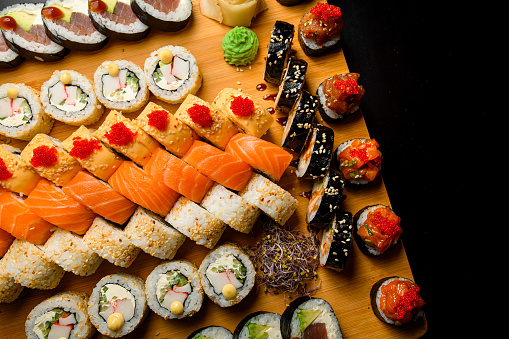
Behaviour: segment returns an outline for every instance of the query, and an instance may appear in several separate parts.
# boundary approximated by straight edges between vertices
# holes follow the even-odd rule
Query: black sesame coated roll
[[[330,128],[321,124],[317,124],[313,129],[306,142],[306,144],[300,154],[296,173],[297,177],[316,179],[325,176],[330,166],[332,155],[334,140],[334,131]]]
[[[275,100],[275,109],[284,113],[288,113],[293,107],[301,93],[304,85],[306,72],[308,63],[304,60],[291,57],[283,76],[281,84],[280,83],[278,94]]]
[[[338,173],[331,169],[324,178],[314,181],[306,215],[306,222],[311,225],[321,228],[325,228],[333,219],[337,211],[340,207],[343,198],[344,180]]]
[[[290,111],[287,122],[284,129],[281,146],[292,150],[298,153],[301,152],[312,129],[315,116],[318,105],[318,101],[317,97],[304,90],[297,100],[292,110]]]
[[[272,31],[267,54],[264,75],[264,80],[267,82],[278,85],[281,83],[284,70],[287,65],[291,50],[291,46],[293,39],[295,26],[287,22],[277,20]]]
[[[353,230],[352,214],[347,211],[340,211],[342,212],[337,212],[333,220],[327,228],[323,231],[320,249],[320,265],[337,271],[343,270],[347,261],[348,255],[350,251],[352,240],[352,228]]]

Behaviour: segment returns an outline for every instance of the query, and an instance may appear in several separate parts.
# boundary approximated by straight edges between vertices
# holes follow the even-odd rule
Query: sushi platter
[[[62,60],[47,62],[27,59],[16,68],[0,70],[1,83],[23,83],[37,90],[58,70],[74,70],[93,80],[96,69],[109,60],[128,60],[143,69],[145,62],[153,52],[167,45],[182,46],[193,54],[203,78],[202,83],[194,96],[210,104],[223,89],[232,88],[249,95],[266,110],[273,111],[274,120],[267,132],[260,138],[281,146],[287,113],[274,109],[278,85],[264,81],[264,72],[272,29],[277,20],[283,20],[297,26],[301,18],[318,1],[306,1],[294,6],[284,6],[275,0],[265,0],[267,7],[254,17],[249,27],[258,36],[259,48],[252,62],[247,65],[235,66],[225,61],[222,48],[222,38],[233,28],[201,14],[199,0],[192,0],[192,14],[185,27],[171,33],[152,28],[146,37],[132,41],[110,39],[105,46],[95,51],[71,50]],[[381,279],[394,276],[414,279],[402,242],[380,257],[365,255],[353,242],[346,265],[340,273],[322,266],[317,269],[317,279],[310,282],[308,290],[316,286],[311,296],[324,299],[332,306],[345,338],[419,338],[427,331],[426,316],[413,323],[405,326],[391,326],[379,320],[373,313],[370,297],[371,287]],[[223,326],[233,332],[238,324],[249,314],[260,311],[282,313],[297,296],[289,297],[282,294],[267,293],[257,281],[253,288],[241,302],[230,307],[220,307],[205,296],[200,310],[191,317],[167,320],[151,311],[141,325],[124,338],[185,338],[195,330],[212,325]],[[25,322],[32,309],[44,300],[59,292],[70,291],[86,292],[89,296],[98,282],[107,275],[117,273],[135,274],[145,281],[149,275],[163,260],[140,251],[128,268],[123,268],[104,260],[93,274],[82,277],[67,271],[56,287],[48,290],[25,288],[13,303],[0,303],[0,330],[2,338],[25,338]],[[294,56],[308,62],[303,90],[314,94],[324,80],[336,74],[348,73],[349,69],[341,48],[336,48],[320,56],[307,56],[297,41],[297,29],[291,49]],[[306,212],[314,180],[296,177],[298,153],[294,153],[292,162],[275,182],[297,200],[297,208],[285,223],[289,228],[307,233]],[[341,207],[354,215],[368,205],[392,205],[381,178],[368,185],[345,185]],[[316,121],[334,130],[334,149],[346,141],[357,138],[368,139],[370,135],[363,118],[361,109],[349,118],[341,121],[324,121],[317,113]],[[218,243],[231,242],[241,246],[254,248],[264,232],[261,217],[249,233],[242,233],[227,226]],[[173,258],[190,261],[198,267],[211,250],[186,237]],[[48,135],[63,142],[80,127],[56,120]],[[177,115],[181,103],[172,104],[159,99],[150,92],[149,101]],[[23,150],[31,141],[0,137],[0,142]],[[86,127],[97,131],[105,121],[111,109],[105,108],[101,118]],[[123,112],[126,118],[135,119],[142,113],[144,106],[132,112]],[[98,331],[93,338],[108,338]],[[368,92],[381,90],[376,88],[364,88]],[[397,212],[399,206],[391,206]],[[403,222],[404,227],[413,227]],[[358,81],[362,84],[362,73]]]

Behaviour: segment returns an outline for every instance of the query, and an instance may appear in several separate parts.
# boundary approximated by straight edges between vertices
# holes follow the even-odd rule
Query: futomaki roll
[[[88,312],[91,322],[101,334],[111,337],[121,337],[130,333],[141,324],[148,314],[148,310],[145,292],[145,285],[142,279],[136,275],[124,273],[106,275],[97,283],[93,290],[88,302]]]
[[[334,132],[331,128],[321,124],[317,124],[312,130],[308,137],[303,149],[300,154],[296,172],[297,177],[316,179],[324,177],[330,168],[334,143]]]
[[[301,47],[305,54],[309,56],[317,56],[327,53],[339,44],[342,31],[344,25],[341,16],[341,11],[339,7],[325,3],[318,3],[307,13],[301,19],[298,26],[298,39]]]
[[[314,125],[313,124],[318,106],[318,98],[306,91],[302,91],[295,104],[289,113],[287,122],[284,129],[281,146],[292,150],[297,153],[301,153]]]
[[[251,260],[247,254],[238,245],[231,243],[225,243],[208,253],[202,262],[199,269],[200,279],[205,293],[213,302],[222,307],[230,307],[240,302],[247,296],[254,286],[255,278],[255,269]]]
[[[348,183],[356,185],[364,185],[373,182],[380,177],[382,158],[382,154],[379,150],[379,143],[374,139],[357,138],[346,141],[339,145],[332,156],[334,168],[339,171]]]
[[[280,82],[278,93],[275,99],[275,109],[286,114],[291,111],[298,98],[301,94],[305,81],[305,76],[308,64],[305,60],[292,57],[293,58],[289,58],[288,64],[284,72],[281,83]]]
[[[131,7],[129,0],[114,0],[112,1],[92,0],[88,2],[89,9],[88,13],[92,23],[99,32],[113,39],[129,41],[137,41],[146,37],[150,31],[150,27],[144,24],[134,13]]]
[[[284,21],[277,20],[272,30],[267,53],[264,74],[264,79],[265,81],[279,86],[282,80],[284,71],[288,63],[290,56],[292,43],[295,29],[294,25]]]
[[[372,286],[370,293],[371,307],[376,317],[387,324],[398,326],[414,322],[423,317],[424,314],[423,307],[425,303],[420,294],[420,287],[411,280],[406,278],[394,276],[381,279]]]
[[[44,3],[25,3],[23,4],[16,4],[6,7],[0,11],[0,26],[5,42],[9,48],[23,57],[40,61],[58,61],[65,57],[70,51],[70,50],[54,42],[46,35],[41,13]]]
[[[233,336],[234,339],[248,339],[255,338],[278,339],[283,339],[280,328],[281,315],[275,313],[260,311],[250,314],[240,321],[234,331]]]
[[[84,75],[72,70],[58,70],[53,72],[52,76],[42,85],[41,89],[40,96],[45,112],[54,119],[73,126],[88,125],[93,123],[99,120],[104,112],[104,108],[97,98],[92,81]]]
[[[198,275],[198,269],[194,263],[186,260],[173,260],[175,261],[164,262],[160,264],[147,276],[145,292],[146,291],[148,305],[151,310],[165,319],[179,319],[193,315],[201,309],[204,295],[203,290]]]
[[[93,51],[98,50],[105,46],[109,39],[94,27],[88,14],[88,0],[47,0],[44,5],[41,12],[45,31],[49,38],[58,44],[71,50],[88,51]]]
[[[334,311],[329,303],[323,299],[303,296],[296,299],[286,308],[281,317],[281,331],[284,338],[319,338],[338,339],[343,338],[339,322],[334,313]]]
[[[232,339],[232,335],[231,331],[224,327],[220,326],[206,326],[208,327],[201,328],[192,332],[186,339],[202,339],[206,338],[215,339]]]
[[[316,180],[313,185],[306,214],[306,222],[314,226],[321,228],[327,227],[334,217],[336,213],[340,208],[343,199],[344,179],[337,173],[331,169],[323,178]]]
[[[50,339],[55,338],[62,339],[75,338],[86,339],[90,338],[95,334],[96,330],[89,320],[87,309],[89,297],[85,292],[67,291],[58,293],[51,297],[46,299],[33,308],[29,314],[25,323],[25,332],[28,339],[35,339],[46,338]]]
[[[25,58],[21,56],[10,48],[5,41],[3,34],[0,34],[0,69],[11,69],[17,67],[25,61]]]
[[[400,226],[401,218],[397,216],[391,208],[382,204],[377,204],[364,207],[356,213],[353,219],[354,228],[354,237],[359,248],[364,254],[375,256],[381,255],[396,246],[399,242],[400,237],[403,231]]]
[[[97,98],[105,107],[114,110],[118,110],[125,113],[133,112],[140,109],[148,102],[149,96],[149,91],[143,73],[142,69],[132,62],[125,60],[116,60],[114,61],[104,61],[96,70],[94,74],[94,82]]]
[[[186,48],[179,46],[167,45],[151,53],[144,63],[144,75],[150,91],[159,99],[168,103],[173,104],[182,103],[188,94],[196,94],[201,86],[203,77],[198,65],[195,57]]]
[[[18,83],[5,83],[0,86],[0,134],[9,138],[13,138],[28,141],[32,139],[37,133],[49,133],[53,126],[54,120],[44,112],[39,95],[38,91],[27,85]]]
[[[191,0],[175,0],[171,1],[149,0],[133,0],[131,3],[131,7],[136,16],[145,24],[152,28],[167,32],[173,32],[178,31],[184,28],[191,18],[193,6]]]
[[[327,122],[332,122],[339,121],[350,116],[354,113],[357,112],[360,107],[361,100],[365,92],[364,86],[358,84],[357,80],[361,76],[357,73],[346,73],[344,74],[335,75],[324,80],[317,89],[316,94],[319,98],[320,101],[319,110],[321,117]]]
[[[320,265],[340,272],[345,267],[351,246],[353,234],[352,230],[353,228],[352,213],[345,211],[343,212],[337,212],[333,220],[326,229],[323,230],[320,248]]]

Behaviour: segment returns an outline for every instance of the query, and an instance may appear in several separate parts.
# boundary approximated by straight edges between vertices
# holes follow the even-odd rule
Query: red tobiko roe
[[[419,297],[419,292],[420,288],[417,286],[413,286],[400,297],[398,302],[396,306],[397,318],[400,320],[404,318],[407,313],[412,312],[414,308],[418,305]]]
[[[193,122],[204,127],[210,127],[213,123],[212,117],[210,115],[210,109],[206,106],[197,104],[193,104],[193,106],[188,109],[188,113]]]
[[[334,18],[332,19],[337,20],[341,17],[341,12],[340,8],[335,6],[324,3],[319,3],[311,9],[310,12],[311,13],[319,17],[325,21],[326,21],[330,18]]]
[[[33,154],[31,160],[30,158],[30,163],[35,167],[48,167],[52,166],[58,162],[57,149],[54,147],[50,147],[46,145],[36,147],[33,151]]]
[[[167,130],[166,129],[168,125],[168,112],[164,110],[155,110],[150,113],[147,116],[149,120],[147,124],[161,131]]]
[[[95,139],[83,139],[78,137],[73,140],[73,149],[68,153],[72,156],[83,160],[87,158],[96,150],[101,150],[102,146],[99,140]]]
[[[349,78],[351,79],[343,80],[336,80],[334,83],[335,88],[339,90],[344,93],[351,94],[359,94],[359,86],[356,80]]]
[[[119,122],[112,125],[110,129],[105,135],[105,136],[111,144],[119,146],[123,146],[127,145],[133,141],[136,133],[131,131],[130,129],[125,126],[123,122]]]
[[[400,229],[398,220],[390,219],[387,217],[382,215],[380,211],[376,211],[371,219],[372,224],[382,231],[382,233],[386,234],[392,237],[393,237],[398,233]]]
[[[254,105],[253,101],[246,97],[245,98],[241,96],[235,96],[230,105],[230,107],[232,111],[236,116],[245,117],[249,116],[253,113],[254,107]]]
[[[6,165],[3,159],[0,158],[0,180],[7,180],[11,178],[12,178],[13,174],[8,170]]]

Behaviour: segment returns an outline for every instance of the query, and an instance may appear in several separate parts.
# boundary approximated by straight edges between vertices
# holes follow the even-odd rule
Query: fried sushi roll
[[[41,178],[32,167],[23,161],[20,156],[21,152],[19,149],[3,143],[0,147],[0,186],[17,193],[20,193],[27,196],[35,187]]]
[[[74,126],[87,125],[94,123],[100,119],[104,111],[104,108],[97,98],[92,81],[82,74],[71,70],[56,70],[52,75],[41,87],[40,97],[45,112],[51,117],[66,124]]]
[[[353,234],[353,226],[352,215],[350,212],[344,211],[341,212],[337,211],[334,218],[327,228],[323,230],[320,247],[320,265],[337,271],[343,270],[346,264],[348,256],[350,252]]]
[[[165,319],[181,319],[185,317],[190,317],[200,310],[204,296],[203,289],[200,282],[198,274],[198,269],[195,264],[187,260],[176,260],[160,263],[147,277],[145,290],[147,297],[147,303],[150,309],[157,314]]]
[[[306,91],[302,91],[295,104],[288,114],[288,119],[283,132],[281,147],[290,149],[300,154],[313,128],[316,112],[318,108],[318,98]]]
[[[240,302],[247,296],[254,286],[255,278],[255,269],[248,255],[237,245],[233,243],[224,243],[208,253],[202,262],[199,269],[200,279],[205,293],[213,302],[222,307],[230,307]]]
[[[106,275],[96,285],[93,290],[88,302],[88,312],[91,322],[97,329],[102,334],[113,338],[125,336],[135,330],[144,320],[148,314],[148,310],[144,282],[141,278],[133,274],[121,273]]]
[[[354,185],[364,185],[373,182],[380,177],[381,165],[383,157],[379,149],[379,144],[373,139],[358,138],[346,141],[339,145],[334,152],[332,157],[333,167],[340,172],[347,182]]]
[[[29,141],[38,133],[49,133],[53,126],[54,120],[44,112],[39,95],[39,92],[31,87],[23,84],[6,83],[0,86],[0,134],[6,137]]]
[[[132,10],[137,17],[145,24],[152,28],[167,32],[175,32],[185,28],[191,17],[193,6],[191,0],[166,1],[150,0],[134,0],[130,2]]]
[[[295,29],[294,25],[284,21],[277,20],[273,28],[268,48],[264,73],[264,79],[265,81],[279,86],[282,80],[284,71],[288,63],[289,57],[290,59],[291,46],[293,39]]]

